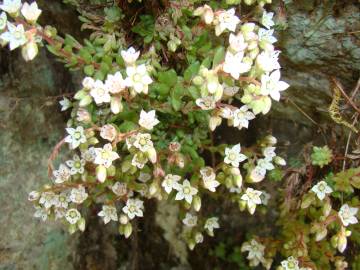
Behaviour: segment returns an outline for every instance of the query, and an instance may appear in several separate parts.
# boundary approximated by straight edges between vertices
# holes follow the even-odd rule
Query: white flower
[[[182,177],[178,175],[168,174],[168,176],[167,174],[162,182],[162,186],[164,189],[168,194],[179,185],[178,182],[181,178]]]
[[[102,138],[107,140],[111,142],[114,141],[117,135],[117,133],[116,129],[113,125],[109,124],[102,126],[100,130],[100,135]]]
[[[218,223],[218,218],[216,217],[210,217],[212,218],[208,218],[205,223],[204,228],[208,231],[209,235],[213,236],[214,234],[213,232],[215,228],[216,229],[220,228],[219,221]]]
[[[71,200],[67,193],[63,192],[58,195],[57,203],[56,207],[63,208],[67,208],[69,203]]]
[[[131,65],[135,64],[135,63],[138,58],[140,54],[140,51],[134,51],[136,50],[132,47],[131,47],[127,50],[123,50],[121,51],[121,55],[127,65]]]
[[[195,235],[194,239],[196,243],[202,243],[204,239],[203,235],[201,233],[197,232]]]
[[[345,205],[342,205],[338,213],[338,215],[342,222],[344,226],[348,226],[350,224],[357,224],[358,222],[357,218],[356,217],[358,210],[359,209],[355,207],[351,207],[347,204],[343,204]]]
[[[280,65],[278,61],[278,56],[279,58],[280,51],[264,51],[258,55],[256,59],[256,63],[259,68],[263,71],[266,72],[270,72],[276,69],[280,69]]]
[[[258,166],[257,166],[251,171],[250,176],[250,178],[253,183],[256,183],[262,181],[265,177],[266,173],[266,169],[262,167]]]
[[[70,148],[73,149],[77,148],[79,145],[86,142],[86,137],[84,133],[84,129],[82,126],[78,126],[76,129],[72,128],[66,128],[66,130],[69,135],[65,138],[65,142],[69,143],[70,144]]]
[[[249,122],[251,120],[255,119],[255,117],[254,113],[250,112],[248,106],[244,105],[243,106],[233,112],[233,123],[234,127],[238,127],[238,129],[244,128],[248,128]]]
[[[247,259],[251,261],[252,262],[251,265],[255,267],[256,266],[261,262],[264,260],[264,256],[265,246],[259,243],[254,239],[252,239],[252,240],[248,242],[244,242],[241,247],[241,251],[244,252],[246,252],[247,250],[248,254]]]
[[[276,156],[275,149],[277,148],[273,147],[266,147],[262,150],[263,156],[264,154],[265,159],[271,160]]]
[[[288,259],[281,262],[281,266],[285,269],[283,270],[299,270],[298,260],[291,256]]]
[[[237,53],[238,52],[244,51],[247,47],[248,45],[245,41],[244,37],[240,31],[237,35],[235,35],[231,33],[229,37],[230,48],[233,52]]]
[[[91,89],[90,94],[94,99],[94,100],[97,105],[104,103],[110,103],[111,99],[111,97],[108,90],[102,81],[98,80],[96,80],[92,88]]]
[[[88,195],[84,187],[82,186],[77,187],[79,188],[73,188],[71,191],[70,196],[70,200],[75,203],[78,204],[80,204],[84,202],[88,197]]]
[[[21,1],[22,0],[4,0],[2,5],[0,5],[0,9],[1,9],[8,13],[12,15],[16,15],[20,9],[22,4]]]
[[[138,133],[135,137],[135,139],[132,144],[132,146],[136,147],[138,149],[142,152],[146,152],[147,151],[151,148],[153,148],[153,143],[151,140],[151,135],[147,133]]]
[[[37,191],[31,191],[28,196],[28,200],[31,201],[35,201],[39,199],[40,197],[40,193]]]
[[[26,44],[27,40],[24,29],[24,27],[21,23],[16,26],[8,21],[7,24],[8,31],[3,33],[0,35],[0,39],[4,40],[7,44],[8,42],[10,50],[13,50],[25,44]]]
[[[200,170],[201,177],[202,176],[204,187],[211,191],[211,192],[215,192],[216,190],[216,186],[217,188],[220,184],[219,182],[215,180],[216,176],[213,169],[210,167],[205,167]]]
[[[240,22],[240,20],[235,14],[235,9],[233,8],[226,11],[221,11],[217,16],[216,20],[216,24],[215,31],[217,37],[227,29],[232,32],[234,32],[238,23]]]
[[[77,109],[76,116],[77,114],[76,120],[80,122],[89,123],[91,122],[91,114],[88,112],[89,111],[81,107]]]
[[[103,205],[102,207],[102,211],[99,212],[98,215],[99,216],[103,218],[105,224],[106,224],[112,220],[115,221],[119,220],[118,219],[116,208],[113,206]]]
[[[59,169],[54,171],[53,174],[53,175],[55,178],[55,183],[60,184],[69,180],[70,179],[71,175],[70,169],[65,165],[64,164],[60,164]]]
[[[88,90],[92,89],[93,88],[95,84],[95,80],[93,78],[89,77],[85,77],[82,82],[83,87]]]
[[[133,219],[135,216],[142,217],[143,217],[143,210],[144,206],[143,205],[143,201],[142,201],[136,198],[134,199],[132,199],[131,198],[127,200],[126,204],[127,205],[122,208],[123,212],[128,215],[129,219]]]
[[[77,209],[73,208],[71,209],[70,209],[66,212],[65,217],[67,221],[71,224],[75,224],[80,220],[81,216],[80,212]]]
[[[119,93],[124,90],[126,86],[125,81],[122,76],[120,72],[117,72],[113,75],[108,75],[106,80],[105,83],[105,87],[110,93],[115,94]]]
[[[66,161],[66,165],[69,166],[71,175],[80,174],[84,173],[84,168],[86,161],[83,159],[79,159],[81,158],[77,155],[74,155],[72,160],[70,160]]]
[[[259,159],[257,162],[257,167],[258,167],[264,170],[268,170],[269,171],[274,169],[275,168],[273,164],[271,163],[271,159],[270,159],[264,158],[266,159]]]
[[[258,36],[259,42],[263,42],[271,44],[275,43],[277,40],[273,35],[274,31],[273,29],[269,30],[268,30],[261,28],[260,28],[258,32]],[[273,49],[272,46],[271,49]]]
[[[228,86],[228,85],[224,83],[222,86],[223,86],[223,92],[225,96],[231,97],[238,93],[238,92],[240,88],[236,86]],[[227,108],[226,106],[225,108]]]
[[[46,192],[43,192],[39,200],[39,204],[43,205],[47,210],[49,208],[56,203],[57,198],[54,192],[50,191]]]
[[[252,188],[247,188],[245,192],[246,193],[242,195],[241,199],[245,201],[246,201],[248,210],[251,215],[254,214],[256,207],[256,205],[260,205],[262,202],[260,196],[262,193],[261,191],[255,190]]]
[[[311,191],[313,191],[321,201],[322,200],[325,198],[326,194],[330,194],[333,191],[331,187],[329,187],[325,181],[321,181],[316,184],[316,185],[312,187]]]
[[[190,182],[186,179],[185,179],[182,184],[181,186],[180,184],[175,187],[175,188],[178,192],[176,195],[175,200],[181,200],[185,199],[189,204],[191,204],[193,197],[193,196],[197,194],[198,190],[195,188],[191,186]]]
[[[225,56],[225,61],[223,67],[223,71],[229,74],[235,79],[239,79],[240,75],[247,72],[251,69],[251,64],[242,62],[244,54],[244,52],[239,52],[235,54],[232,53],[228,51]]]
[[[82,158],[86,160],[84,161],[90,162],[94,162],[94,161],[96,157],[96,151],[94,147],[91,147],[84,152],[82,152]]]
[[[268,29],[269,29],[276,24],[274,22],[273,19],[274,13],[272,12],[268,12],[264,11],[260,22],[261,22],[262,25]]]
[[[22,7],[21,12],[24,17],[28,22],[32,23],[36,22],[38,18],[42,12],[38,7],[38,6],[36,2],[34,2],[29,5],[29,4],[25,2]]]
[[[216,103],[213,97],[209,96],[208,97],[200,98],[196,99],[196,105],[200,107],[203,110],[210,110],[215,108],[216,107]]]
[[[0,30],[6,29],[5,28],[7,24],[7,16],[5,12],[2,12],[0,15]]]
[[[121,197],[127,194],[127,185],[125,183],[117,182],[111,187],[111,188],[114,193],[118,196]]]
[[[148,182],[151,178],[151,174],[142,172],[140,172],[138,179],[140,181],[144,183]]]
[[[70,100],[68,98],[64,97],[59,103],[61,106],[61,111],[65,111],[66,110],[72,106],[72,104]]]
[[[140,169],[142,169],[147,162],[148,162],[148,158],[144,155],[142,153],[138,153],[134,155],[132,161],[132,165]]]
[[[224,161],[226,164],[230,164],[234,167],[239,167],[239,163],[240,163],[248,158],[243,154],[241,154],[241,148],[240,144],[236,144],[238,145],[235,145],[231,148],[226,148],[225,151],[225,156]]]
[[[144,128],[148,130],[152,130],[156,124],[157,125],[159,122],[159,121],[156,117],[156,111],[154,110],[147,112],[143,110],[142,110],[140,114],[139,125]]]
[[[136,91],[134,92],[147,94],[148,92],[148,85],[152,83],[153,81],[149,75],[148,74],[145,64],[141,64],[143,65],[135,66],[130,66],[126,68],[126,72],[128,77],[125,80],[126,86],[130,87],[135,90]]]
[[[95,148],[96,154],[96,156],[94,162],[95,164],[102,165],[107,168],[109,168],[112,164],[113,161],[119,158],[120,158],[118,154],[116,152],[112,151],[112,146],[110,143],[103,145],[103,148]]]
[[[188,227],[192,227],[196,226],[198,217],[189,213],[186,213],[186,215],[184,219],[182,220],[183,224],[187,226]]]
[[[280,99],[280,92],[286,90],[289,86],[286,82],[280,81],[280,70],[276,70],[270,74],[271,75],[267,74],[262,75],[261,80],[261,94],[264,95],[270,95],[274,100],[279,101]]]
[[[220,110],[220,116],[223,118],[228,119],[232,119],[234,116],[234,112],[231,108],[227,107],[222,107]]]
[[[36,218],[40,218],[44,221],[46,221],[48,217],[50,214],[50,210],[48,209],[36,206],[36,210],[34,214],[35,219]]]

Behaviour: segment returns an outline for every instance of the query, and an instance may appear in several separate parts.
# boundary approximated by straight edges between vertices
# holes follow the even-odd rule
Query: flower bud
[[[92,137],[90,138],[89,138],[87,142],[88,142],[89,145],[94,145],[100,142],[99,141],[96,137]]]
[[[112,165],[108,168],[107,169],[107,175],[111,177],[115,176],[116,172],[116,169],[114,165]]]
[[[204,79],[200,76],[195,76],[193,79],[193,83],[198,86],[200,86],[204,83]]]
[[[193,207],[196,212],[198,212],[201,208],[201,199],[200,197],[196,195],[195,197],[194,195],[193,202]]]
[[[121,224],[123,224],[124,225],[128,223],[129,221],[129,219],[126,215],[122,214],[121,214],[119,218],[120,225]]]
[[[111,104],[110,102],[111,111],[113,114],[117,114],[123,111],[123,106],[121,100],[121,98],[119,97],[111,97]]]
[[[282,166],[285,166],[286,164],[285,158],[284,160],[282,157],[276,156],[274,159],[275,164]]]
[[[157,159],[157,153],[154,147],[149,148],[146,152],[147,156],[149,159],[153,164],[156,163]]]
[[[152,196],[153,196],[158,193],[159,189],[158,183],[156,182],[154,182],[150,184],[149,191],[149,195]]]
[[[239,188],[243,187],[242,186],[243,180],[241,173],[240,175],[236,175],[232,176],[234,177],[234,184]]]
[[[315,202],[315,198],[313,194],[311,193],[309,193],[304,195],[302,200],[301,207],[303,209],[307,208],[311,205],[314,200]]]
[[[190,250],[193,250],[196,244],[194,240],[192,239],[187,242],[189,243],[187,243]]]
[[[89,123],[91,122],[91,116],[89,112],[85,109],[83,108],[79,108],[77,112],[77,116],[76,120],[80,122]]]
[[[107,175],[107,171],[106,167],[102,166],[104,165],[100,165],[96,167],[96,174],[98,181],[102,182],[101,183],[105,182]]]
[[[34,59],[38,53],[38,47],[35,41],[30,41],[22,47],[22,55],[25,61],[30,61]]]
[[[127,223],[124,227],[124,234],[125,238],[129,238],[132,233],[132,227],[131,223]]]
[[[88,94],[88,92],[84,90],[80,90],[76,92],[74,96],[74,99],[79,100],[80,100],[87,96]]]
[[[80,219],[77,224],[79,230],[83,232],[85,231],[85,227],[86,223],[84,218],[80,218]]]
[[[80,100],[79,105],[81,107],[85,107],[89,105],[90,103],[91,105],[92,99],[90,95],[86,95],[85,97]]]
[[[255,24],[253,23],[246,23],[242,25],[241,28],[241,32],[244,34],[251,32],[253,32],[255,28]]]
[[[222,118],[217,116],[213,116],[211,117],[210,118],[209,123],[209,127],[211,131],[214,131],[218,125],[219,126],[221,124]]]
[[[323,207],[323,215],[326,217],[329,215],[332,209],[331,203],[328,201],[326,201]]]

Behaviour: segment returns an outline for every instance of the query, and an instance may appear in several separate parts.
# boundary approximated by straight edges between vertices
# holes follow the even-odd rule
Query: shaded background
[[[59,224],[41,222],[32,217],[34,209],[27,199],[28,192],[47,182],[47,159],[53,147],[63,136],[67,115],[60,112],[58,101],[63,94],[75,92],[82,75],[70,73],[44,49],[32,63],[25,64],[18,50],[12,52],[1,48],[0,55],[0,269],[171,269],[215,269],[238,269],[234,264],[223,262],[214,255],[222,244],[241,244],[244,234],[263,222],[271,223],[272,215],[251,217],[238,211],[236,206],[227,201],[219,208],[205,201],[204,205],[221,216],[222,228],[214,239],[206,238],[205,244],[199,245],[191,256],[182,242],[176,239],[176,208],[151,201],[146,204],[146,217],[137,224],[138,230],[129,241],[118,236],[115,225],[102,226],[94,215],[89,215],[87,232],[70,236]],[[283,102],[276,105],[269,116],[253,123],[247,135],[238,134],[252,140],[271,130],[280,140],[280,147],[289,159],[297,154],[303,145],[314,140],[321,144],[325,143],[319,131],[331,123],[327,111],[332,98],[330,76],[334,76],[340,80],[348,91],[354,87],[360,75],[360,9],[358,0],[336,1],[295,0],[284,9],[283,2],[275,1],[272,8],[289,25],[285,31],[280,31],[277,45],[282,51],[281,60],[283,79],[291,85]],[[42,24],[52,24],[63,33],[69,33],[76,37],[85,37],[86,33],[81,32],[76,12],[58,0],[50,1],[38,1],[43,11]],[[234,135],[224,129],[217,133],[219,140],[234,141]],[[268,228],[263,234],[271,233],[274,228]],[[339,138],[339,143],[345,143],[346,138]],[[312,120],[305,116],[304,111]]]

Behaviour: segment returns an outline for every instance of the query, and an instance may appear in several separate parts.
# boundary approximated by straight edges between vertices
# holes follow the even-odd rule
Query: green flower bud
[[[81,107],[85,107],[89,105],[89,103],[90,105],[92,101],[92,97],[90,95],[86,95],[85,97],[80,100],[79,105]]]
[[[124,225],[124,234],[125,238],[129,238],[131,236],[132,232],[132,227],[131,223],[126,223],[128,224]]]
[[[192,204],[193,204],[193,206],[194,210],[198,212],[201,208],[201,198],[197,195],[195,196],[194,196]]]

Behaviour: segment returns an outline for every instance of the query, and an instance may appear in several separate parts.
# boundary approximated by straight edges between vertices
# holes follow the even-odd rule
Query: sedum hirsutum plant
[[[86,229],[85,209],[97,204],[99,210],[97,214],[104,223],[117,223],[121,234],[128,238],[132,233],[132,221],[146,215],[145,200],[154,199],[179,206],[179,224],[182,228],[181,236],[191,250],[205,239],[205,235],[212,236],[222,223],[219,217],[202,214],[202,200],[204,196],[214,197],[225,194],[244,211],[252,215],[260,205],[266,207],[270,198],[269,193],[259,187],[269,173],[286,165],[285,160],[276,154],[276,138],[269,135],[247,148],[241,140],[232,145],[224,144],[216,145],[212,134],[222,122],[235,129],[247,129],[253,120],[269,112],[274,101],[280,101],[281,93],[290,86],[281,79],[279,52],[275,46],[273,13],[265,11],[264,5],[272,1],[243,1],[247,5],[259,4],[248,14],[241,14],[240,1],[163,1],[163,12],[155,18],[152,13],[135,15],[130,26],[125,10],[115,4],[109,4],[95,16],[82,7],[82,1],[65,1],[78,9],[84,28],[93,31],[83,45],[70,35],[60,36],[53,26],[42,26],[37,23],[41,11],[36,3],[23,3],[19,0],[4,0],[0,7],[0,42],[12,50],[20,47],[25,61],[33,60],[38,52],[38,46],[44,46],[71,70],[80,70],[85,75],[74,97],[60,101],[62,111],[71,110],[63,138],[56,146],[49,160],[49,173],[52,183],[30,193],[29,198],[36,208],[35,216],[43,220],[59,220],[72,233]],[[355,202],[344,202],[338,211],[332,209],[330,198],[336,188],[321,180],[304,196],[300,207],[293,216],[291,230],[286,227],[286,205],[279,220],[279,226],[283,226],[286,242],[281,249],[278,242],[255,236],[243,244],[241,250],[247,253],[250,266],[270,268],[277,252],[286,256],[279,269],[316,269],[316,258],[313,263],[305,250],[295,248],[295,237],[288,241],[292,230],[305,225],[304,218],[313,219],[312,226],[301,241],[306,242],[323,241],[330,230],[335,232],[326,250],[344,252],[350,232],[349,227],[357,223]],[[70,158],[54,168],[53,163],[61,147],[68,147]],[[332,161],[325,158],[316,148],[312,164],[323,166]],[[126,5],[140,5],[135,1]]]

